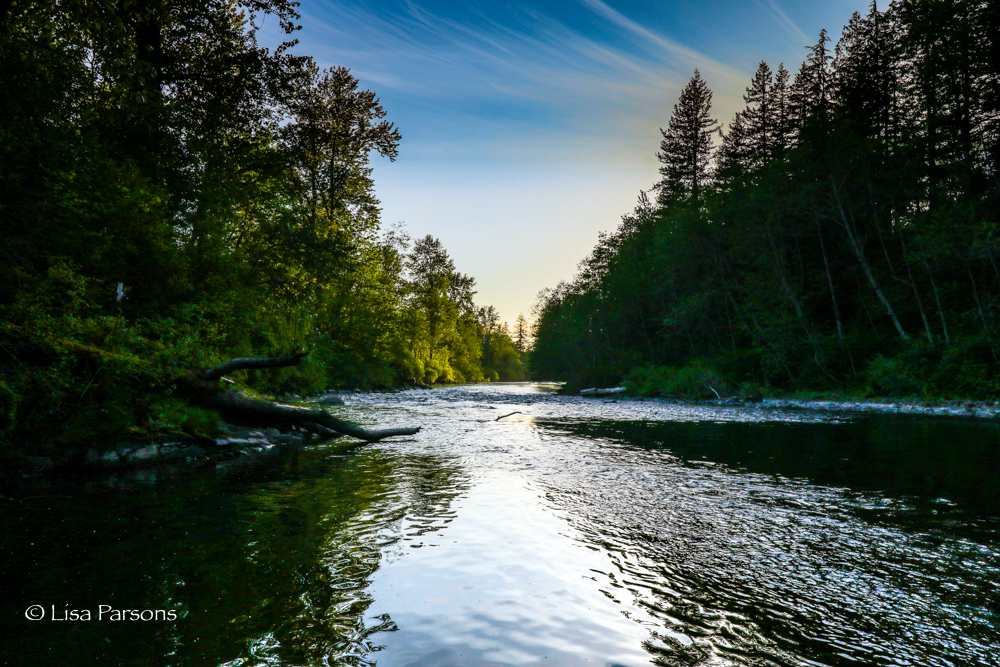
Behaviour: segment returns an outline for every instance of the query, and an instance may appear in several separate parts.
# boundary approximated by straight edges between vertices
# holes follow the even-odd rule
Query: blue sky
[[[412,237],[431,234],[441,239],[460,270],[477,278],[477,303],[494,305],[508,322],[528,311],[539,290],[571,277],[602,231],[616,228],[622,214],[632,210],[640,189],[647,189],[657,180],[659,127],[665,127],[679,92],[697,67],[715,93],[713,111],[724,124],[743,104],[742,93],[760,60],[797,71],[806,50],[824,26],[835,41],[853,11],[866,11],[867,5],[857,0],[804,1],[798,0],[717,0],[658,2],[642,0],[544,0],[533,2],[344,1],[302,0],[298,53],[312,55],[321,66],[348,66],[364,87],[375,91],[403,137],[396,162],[374,157],[374,177],[386,224],[402,221]]]

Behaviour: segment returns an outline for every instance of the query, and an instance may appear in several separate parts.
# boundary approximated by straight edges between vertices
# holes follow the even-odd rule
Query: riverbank
[[[763,409],[796,409],[820,411],[859,413],[892,413],[897,414],[994,419],[1000,418],[1000,403],[990,400],[926,400],[911,398],[874,398],[868,399],[837,396],[822,396],[804,398],[776,396],[772,397],[755,396],[751,398],[732,397],[712,399],[687,399],[675,397],[649,397],[637,396],[620,387],[603,389],[586,389],[579,392],[582,397],[590,396],[608,401],[629,400],[712,406],[757,406]]]
[[[72,448],[63,453],[44,456],[25,456],[19,463],[20,472],[29,476],[58,470],[111,471],[139,469],[165,465],[185,465],[192,466],[211,465],[261,453],[276,447],[296,447],[323,440],[310,433],[290,428],[245,427],[220,420],[211,435],[179,432],[162,433],[133,439],[123,439],[105,448]],[[280,398],[302,406],[345,406],[344,396],[363,393],[359,390],[333,390],[309,396],[285,395]],[[398,390],[386,390],[390,393]]]
[[[73,451],[62,456],[26,456],[22,473],[29,475],[59,470],[120,470],[150,467],[160,465],[207,465],[255,454],[279,446],[301,446],[307,442],[308,435],[290,431],[283,432],[273,428],[248,428],[220,422],[218,438],[192,437],[185,434],[165,434],[139,440],[123,440],[102,451],[90,447],[83,452]]]
[[[216,464],[262,453],[277,447],[300,447],[320,440],[308,433],[287,429],[246,427],[220,422],[218,432],[212,437],[172,433],[135,440],[123,440],[102,451],[93,448],[58,456],[25,456],[21,473],[31,475],[61,470],[117,471],[177,465],[198,466]],[[1000,418],[1000,404],[994,401],[930,400],[891,398],[860,399],[840,396],[723,398],[715,399],[688,399],[676,397],[643,397],[628,393],[620,388],[589,390],[582,397],[607,403],[628,401],[711,407],[739,407],[763,410],[794,410],[864,414],[893,414],[992,420]],[[383,391],[339,390],[308,396],[289,395],[282,398],[304,405],[345,406],[344,396],[400,393],[400,388]]]
[[[865,413],[896,413],[901,414],[958,417],[969,417],[989,419],[1000,418],[1000,407],[994,401],[921,401],[901,399],[874,399],[866,400],[768,398],[755,403],[763,408],[787,408],[808,410]],[[720,405],[732,404],[732,398],[707,402]],[[740,401],[745,404],[750,402]]]

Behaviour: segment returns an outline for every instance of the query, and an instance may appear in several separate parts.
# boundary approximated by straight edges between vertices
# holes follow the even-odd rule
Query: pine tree
[[[746,124],[746,131],[750,144],[752,155],[753,167],[758,168],[763,166],[770,162],[773,149],[771,145],[776,124],[772,107],[773,74],[766,62],[761,61],[753,79],[744,96],[747,107],[743,113]]]
[[[722,132],[722,141],[716,157],[715,168],[715,175],[717,183],[723,187],[736,181],[748,172],[753,158],[753,151],[743,111],[736,113],[729,125],[728,130]]]
[[[827,46],[830,40],[825,29],[822,29],[816,44],[812,46],[791,87],[789,97],[791,105],[792,116],[797,126],[801,127],[807,118],[816,114],[824,114],[829,110],[831,102],[830,97],[832,86],[832,74],[830,64],[833,58]]]
[[[709,169],[713,146],[712,135],[718,131],[718,123],[711,115],[712,93],[696,68],[692,78],[683,90],[666,130],[660,129],[663,137],[657,157],[663,165],[660,169],[662,179],[657,186],[659,203],[665,206],[675,203],[698,203],[702,189],[708,181]]]
[[[514,333],[514,339],[515,349],[521,354],[525,353],[529,346],[530,332],[529,326],[526,317],[521,312],[518,316],[515,322]]]
[[[770,107],[773,119],[772,158],[780,159],[790,147],[793,128],[792,123],[789,82],[790,72],[780,63],[774,79],[774,83],[770,92]]]
[[[889,31],[886,20],[873,1],[869,14],[863,18],[857,11],[853,14],[836,47],[833,63],[833,92],[838,108],[846,115],[856,121],[856,129],[866,132],[870,136],[884,136],[890,132],[894,82],[893,72],[889,61],[888,46]]]

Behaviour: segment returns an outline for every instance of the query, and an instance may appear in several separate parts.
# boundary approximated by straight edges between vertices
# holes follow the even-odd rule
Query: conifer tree
[[[791,146],[792,124],[789,82],[790,74],[781,62],[775,74],[774,83],[770,92],[770,107],[773,119],[772,157],[779,160]]]
[[[856,128],[874,136],[883,136],[889,131],[894,83],[894,77],[889,57],[887,40],[889,32],[886,19],[873,2],[869,14],[863,17],[855,11],[845,29],[836,47],[833,65],[833,93],[839,108],[844,114],[856,121]]]
[[[722,132],[722,142],[716,156],[715,173],[717,183],[724,188],[744,175],[748,170],[753,159],[753,153],[743,111],[736,113],[729,125],[728,129]]]
[[[515,349],[522,354],[528,349],[530,336],[530,331],[528,323],[522,312],[518,316],[515,322],[514,333],[514,339]]]
[[[754,161],[754,167],[761,167],[770,162],[773,150],[771,143],[775,129],[775,122],[772,104],[773,75],[766,62],[761,61],[752,80],[744,96],[747,107],[743,114],[746,124],[746,129]]]
[[[701,190],[708,181],[709,169],[713,146],[712,135],[718,131],[718,123],[711,115],[712,93],[696,68],[692,78],[682,91],[680,98],[674,109],[666,130],[660,129],[663,137],[657,156],[662,164],[660,171],[662,178],[657,186],[659,203],[666,206],[675,203],[697,203],[701,195]]]
[[[808,55],[795,78],[789,95],[793,117],[799,127],[809,117],[816,113],[824,113],[830,109],[831,77],[832,77],[830,64],[833,59],[827,44],[830,40],[825,29],[822,29],[816,44],[811,47]]]

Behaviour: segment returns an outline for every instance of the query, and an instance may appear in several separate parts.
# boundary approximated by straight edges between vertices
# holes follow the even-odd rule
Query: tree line
[[[399,228],[382,228],[369,157],[396,158],[401,136],[377,98],[344,67],[320,68],[311,58],[294,54],[298,4],[289,0],[58,0],[7,0],[0,9],[0,440],[60,443],[199,420],[170,400],[169,369],[208,367],[226,358],[310,351],[308,364],[231,377],[249,391],[301,394],[328,388],[523,378],[522,347],[493,309],[473,303],[475,279],[459,272],[438,239],[412,239]],[[266,20],[281,26],[287,40],[272,50],[257,43],[257,33]]]
[[[603,234],[572,280],[542,292],[536,305],[537,342],[531,358],[534,374],[588,387],[625,381],[641,392],[711,395],[724,389],[838,390],[878,394],[982,396],[998,393],[1000,289],[998,206],[1000,202],[1000,5],[970,0],[894,0],[886,9],[854,14],[835,44],[824,29],[795,73],[761,62],[745,90],[745,105],[723,129],[712,113],[712,92],[698,71],[682,91],[659,145],[660,178],[613,233]]]

